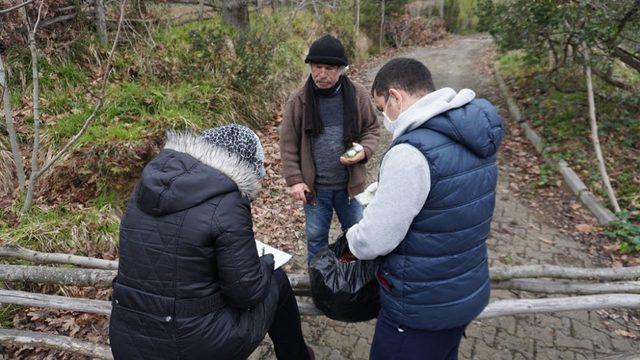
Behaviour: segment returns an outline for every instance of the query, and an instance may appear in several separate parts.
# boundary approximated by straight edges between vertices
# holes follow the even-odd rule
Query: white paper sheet
[[[256,244],[259,257],[266,254],[272,254],[274,258],[275,264],[274,269],[277,269],[289,261],[292,257],[292,255],[256,240]]]

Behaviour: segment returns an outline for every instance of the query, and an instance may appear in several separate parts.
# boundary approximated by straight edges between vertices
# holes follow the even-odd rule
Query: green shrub
[[[612,239],[620,242],[620,251],[623,253],[640,252],[640,215],[632,216],[627,212],[618,213],[619,220],[611,224],[605,232],[606,235]]]

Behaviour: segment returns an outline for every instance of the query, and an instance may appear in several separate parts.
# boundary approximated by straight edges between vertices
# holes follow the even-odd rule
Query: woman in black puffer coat
[[[118,275],[113,284],[113,306],[110,325],[110,340],[114,359],[246,359],[269,332],[278,359],[309,359],[313,354],[306,346],[302,335],[297,304],[287,277],[282,270],[275,270],[272,255],[258,256],[252,226],[250,203],[257,195],[264,172],[262,147],[255,133],[243,126],[229,125],[224,127],[207,130],[201,136],[169,132],[165,149],[143,169],[142,178],[136,186],[121,222]]]

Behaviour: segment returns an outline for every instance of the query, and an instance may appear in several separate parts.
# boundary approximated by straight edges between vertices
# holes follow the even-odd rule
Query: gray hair
[[[349,69],[349,66],[339,65],[339,69],[338,70],[341,76],[342,75],[346,75]],[[311,70],[312,63],[309,63],[309,69]]]

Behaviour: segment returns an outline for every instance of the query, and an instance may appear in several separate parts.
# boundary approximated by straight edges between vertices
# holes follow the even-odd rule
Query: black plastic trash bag
[[[354,322],[365,321],[376,318],[380,309],[379,294],[379,286],[375,276],[378,266],[378,260],[357,260],[347,261],[343,256],[348,251],[348,244],[344,233],[336,242],[321,249],[311,260],[309,266],[310,285],[314,304],[328,317],[335,320],[347,322]]]

